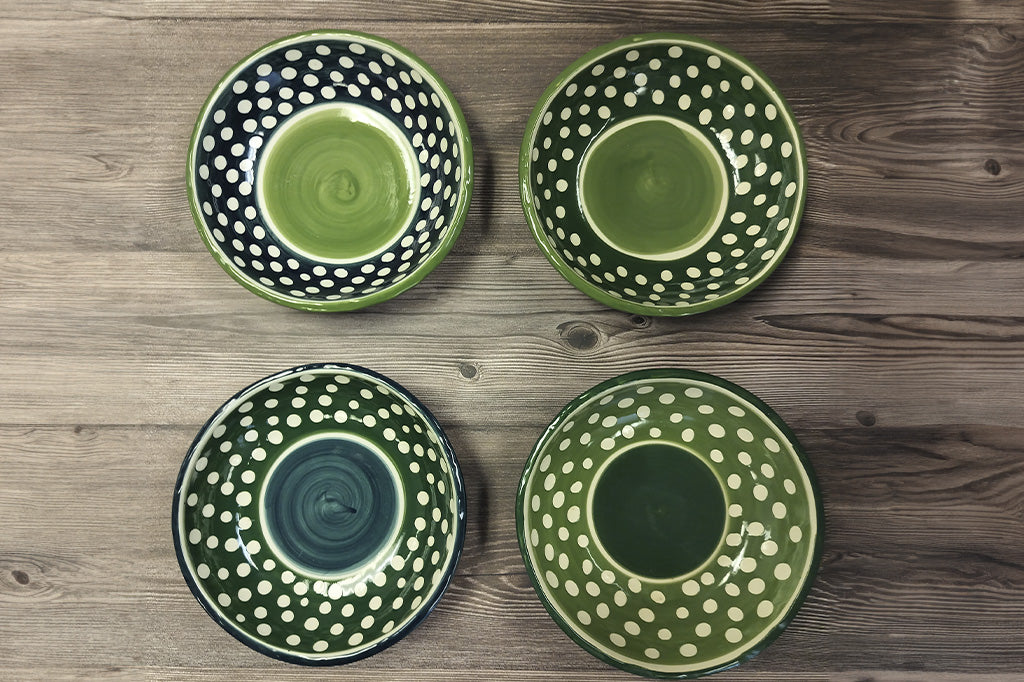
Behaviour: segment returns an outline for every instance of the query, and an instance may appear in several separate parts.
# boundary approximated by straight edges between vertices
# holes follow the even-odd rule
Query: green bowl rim
[[[763,401],[745,389],[729,381],[714,375],[694,370],[679,368],[659,368],[628,372],[604,381],[583,392],[562,408],[537,441],[528,457],[521,476],[516,498],[516,530],[521,554],[535,592],[553,620],[576,644],[605,663],[634,674],[660,679],[692,679],[733,668],[758,655],[780,635],[793,619],[808,595],[820,568],[825,526],[825,517],[821,491],[812,464],[790,427]],[[608,389],[640,380],[658,378],[693,379],[712,384],[733,392],[759,409],[786,437],[792,446],[807,474],[815,501],[817,528],[811,563],[805,582],[789,610],[775,628],[736,659],[725,664],[701,670],[676,673],[652,670],[638,665],[621,662],[593,647],[581,637],[569,623],[561,617],[545,596],[540,579],[529,559],[525,529],[525,495],[527,479],[538,459],[542,449],[569,415],[595,396]]]
[[[439,264],[452,248],[466,220],[473,187],[473,156],[468,124],[452,92],[436,72],[413,52],[394,42],[371,33],[337,29],[318,29],[292,34],[275,40],[262,46],[235,63],[220,79],[211,91],[201,108],[191,136],[187,158],[186,181],[193,221],[205,245],[219,265],[234,279],[245,288],[263,298],[292,308],[312,311],[333,312],[354,310],[391,299],[417,284]],[[443,96],[454,115],[465,168],[461,181],[462,189],[448,233],[431,256],[400,282],[362,297],[333,301],[311,301],[283,295],[250,278],[238,270],[234,263],[222,254],[206,229],[197,198],[193,171],[202,128],[210,113],[215,99],[225,88],[228,82],[256,58],[286,44],[315,36],[336,39],[368,40],[386,46],[433,80],[439,95]]]
[[[311,666],[329,666],[346,664],[366,658],[393,645],[418,626],[433,610],[449,587],[460,559],[464,544],[467,524],[465,483],[459,464],[451,444],[436,418],[414,395],[398,383],[375,371],[354,364],[325,362],[301,365],[274,373],[249,384],[224,401],[198,431],[187,452],[180,468],[173,493],[171,510],[173,543],[180,571],[191,593],[208,615],[230,635],[250,648],[266,656],[289,663]],[[420,605],[412,619],[366,650],[354,655],[315,659],[288,654],[268,647],[238,630],[234,623],[224,618],[204,597],[184,557],[184,549],[181,545],[178,518],[185,475],[203,437],[218,418],[234,409],[239,398],[258,386],[308,371],[321,369],[350,371],[378,380],[404,396],[421,414],[437,435],[443,456],[447,458],[451,469],[457,506],[455,537],[450,566],[439,582],[435,594]]]
[[[579,290],[596,300],[618,310],[648,315],[681,317],[708,311],[720,307],[745,295],[761,284],[782,262],[795,239],[802,216],[806,198],[807,182],[807,162],[805,146],[801,129],[789,104],[775,84],[755,65],[737,53],[714,42],[681,33],[655,32],[627,36],[592,49],[565,68],[543,92],[528,119],[519,153],[519,188],[522,208],[534,239],[548,260],[565,279]],[[569,81],[576,72],[594,59],[628,45],[648,41],[676,41],[700,46],[730,57],[763,80],[768,89],[777,96],[783,116],[795,132],[795,146],[799,154],[802,179],[799,187],[788,240],[778,248],[774,259],[761,271],[744,284],[715,299],[684,307],[643,305],[609,295],[604,289],[577,275],[548,242],[533,205],[529,176],[532,142],[547,104]]]

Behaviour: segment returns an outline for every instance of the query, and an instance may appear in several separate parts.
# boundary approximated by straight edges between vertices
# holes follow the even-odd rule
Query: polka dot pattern
[[[462,546],[465,520],[463,482],[453,452],[433,418],[401,387],[360,367],[317,365],[293,369],[264,379],[227,402],[200,433],[184,463],[176,492],[175,540],[181,566],[194,593],[226,630],[260,651],[293,661],[345,661],[369,655],[400,638],[439,598],[450,578]],[[404,500],[395,538],[369,562],[340,575],[324,576],[309,572],[276,552],[266,528],[261,496],[269,473],[291,443],[318,436],[340,434],[364,440],[385,456],[398,477]]]
[[[627,669],[673,674],[707,671],[752,655],[791,616],[816,568],[821,520],[815,485],[795,440],[772,410],[742,389],[710,375],[678,370],[658,370],[624,375],[593,388],[567,407],[536,446],[523,475],[517,513],[522,551],[538,592],[559,624],[585,642],[585,647]],[[590,514],[594,491],[605,463],[640,443],[666,443],[690,451],[712,471],[725,496],[726,522],[719,545],[700,566],[685,574],[666,579],[654,579],[630,572],[605,551]]]
[[[537,105],[523,142],[520,169],[523,206],[536,239],[553,265],[579,289],[615,308],[650,314],[681,315],[714,308],[751,290],[777,266],[795,236],[804,201],[805,164],[802,140],[787,106],[775,87],[745,60],[714,45],[679,36],[657,35],[625,39],[595,50],[570,67],[557,79],[555,90]],[[708,242],[693,252],[668,260],[654,260],[624,253],[597,236],[582,207],[577,184],[586,150],[606,131],[627,120],[644,116],[671,117],[695,129],[707,139],[726,167],[729,185],[728,208]]]
[[[472,172],[468,133],[461,113],[449,91],[422,61],[398,46],[374,37],[338,32],[319,32],[294,36],[266,46],[235,67],[211,95],[198,121],[189,155],[189,187],[194,216],[206,244],[220,264],[241,283],[275,302],[307,309],[352,309],[395,295],[414,283],[444,256],[462,227],[468,205]],[[349,103],[367,107],[390,121],[407,137],[419,164],[419,209],[403,232],[381,252],[356,262],[314,261],[279,238],[257,200],[258,169],[269,140],[288,120],[307,108],[330,103]]]

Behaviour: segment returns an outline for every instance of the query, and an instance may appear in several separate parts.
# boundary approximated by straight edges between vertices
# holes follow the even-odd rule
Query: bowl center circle
[[[611,126],[590,145],[582,161],[578,181],[580,201],[585,217],[598,236],[618,251],[648,260],[673,260],[693,252],[709,240],[726,212],[728,179],[724,162],[709,140],[693,126],[670,117],[651,115],[631,118]]]
[[[419,193],[419,172],[414,150],[398,126],[381,113],[356,103],[330,103],[307,108],[289,119],[270,137],[256,173],[257,200],[268,228],[291,249],[313,260],[333,262],[357,262],[382,252],[400,237],[417,212]]]
[[[269,474],[264,491],[261,507],[263,525],[270,540],[288,561],[314,575],[333,575],[350,572],[370,562],[390,545],[397,529],[401,510],[398,477],[384,456],[367,442],[347,436],[332,435],[304,441],[280,457]]]
[[[652,442],[633,446],[613,455],[599,473],[594,485],[591,508],[594,531],[601,545],[613,560],[629,571],[646,578],[662,579],[680,576],[696,569],[711,557],[720,543],[726,524],[726,504],[722,486],[708,466],[692,452],[668,443]]]

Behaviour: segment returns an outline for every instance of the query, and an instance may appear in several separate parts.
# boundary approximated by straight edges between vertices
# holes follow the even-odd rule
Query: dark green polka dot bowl
[[[248,387],[226,402],[202,428],[184,460],[173,497],[173,537],[178,560],[187,585],[210,616],[233,636],[259,652],[288,662],[312,665],[334,665],[363,658],[392,645],[425,618],[450,583],[466,534],[463,480],[454,454],[437,421],[411,394],[383,376],[356,366],[323,364],[294,368],[268,377]]]
[[[188,152],[187,185],[193,216],[202,239],[219,264],[242,285],[266,299],[295,308],[323,311],[352,310],[391,298],[417,283],[443,259],[458,236],[467,214],[472,184],[472,156],[467,124],[450,90],[424,62],[397,44],[375,36],[347,31],[316,31],[287,37],[265,46],[236,64],[214,88],[199,115]]]
[[[714,376],[691,371],[663,369],[628,373],[600,384],[572,401],[552,422],[534,448],[523,473],[517,499],[517,525],[520,548],[536,592],[554,620],[575,642],[602,660],[632,673],[661,678],[692,678],[727,669],[753,657],[779,635],[794,616],[813,582],[820,559],[824,519],[817,485],[808,460],[790,429],[769,407],[744,389]]]
[[[803,209],[806,189],[806,157],[799,129],[782,95],[759,69],[733,52],[700,39],[674,34],[650,34],[626,38],[595,49],[567,68],[545,91],[529,119],[520,154],[520,189],[524,212],[534,236],[547,258],[568,281],[598,301],[625,311],[656,315],[685,315],[706,311],[737,299],[757,286],[776,268],[793,242]]]

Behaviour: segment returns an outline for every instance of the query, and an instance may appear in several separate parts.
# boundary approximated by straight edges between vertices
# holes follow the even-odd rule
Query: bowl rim
[[[601,382],[580,394],[563,407],[545,429],[535,444],[525,463],[517,491],[515,512],[516,530],[520,552],[533,588],[548,614],[569,638],[590,654],[610,665],[634,674],[660,679],[692,679],[733,668],[755,657],[781,635],[800,609],[814,584],[820,568],[823,549],[826,520],[821,490],[811,462],[792,430],[772,408],[754,394],[731,382],[715,375],[685,368],[655,368],[624,373]],[[541,580],[529,558],[525,529],[526,487],[529,476],[539,461],[543,449],[547,446],[562,423],[574,412],[597,395],[609,389],[642,380],[663,378],[672,379],[691,379],[711,384],[734,393],[756,407],[776,426],[789,442],[806,472],[814,500],[817,528],[810,567],[806,578],[790,608],[776,626],[751,647],[733,660],[707,668],[679,673],[649,669],[642,666],[617,660],[596,648],[579,635],[574,627],[561,616],[545,595]]]
[[[194,124],[188,148],[186,168],[186,186],[193,221],[207,249],[221,267],[237,282],[250,291],[267,300],[296,309],[312,311],[335,312],[354,310],[391,299],[417,284],[439,264],[451,250],[465,223],[473,189],[473,156],[468,124],[455,96],[436,72],[418,56],[398,43],[367,32],[336,29],[315,29],[285,36],[267,43],[239,60],[222,75],[207,97]],[[198,201],[194,172],[202,129],[212,112],[214,102],[241,70],[263,55],[289,44],[303,42],[314,37],[367,41],[384,46],[421,71],[452,111],[457,130],[464,170],[460,181],[461,191],[448,232],[431,255],[399,282],[365,296],[334,301],[315,301],[284,295],[245,274],[221,250],[209,232]]]
[[[311,666],[333,666],[354,662],[368,657],[393,645],[418,626],[434,609],[450,585],[459,562],[464,545],[467,521],[465,485],[463,475],[451,443],[434,416],[414,395],[398,383],[382,374],[354,364],[322,362],[299,365],[264,377],[246,386],[227,399],[204,423],[193,440],[180,467],[172,497],[171,513],[173,542],[179,569],[191,593],[208,615],[230,635],[250,648],[266,656],[289,663]],[[318,370],[338,370],[356,373],[377,380],[403,395],[421,414],[437,435],[440,445],[452,471],[453,493],[457,502],[454,542],[451,561],[434,594],[420,605],[410,620],[367,649],[354,654],[320,658],[311,658],[287,653],[279,649],[273,648],[239,630],[233,622],[221,616],[220,612],[206,599],[186,561],[180,537],[179,511],[182,501],[184,479],[192,459],[199,453],[199,446],[216,421],[236,408],[250,391],[267,384],[296,375]]]
[[[595,47],[571,63],[544,90],[528,118],[519,153],[519,188],[521,205],[532,234],[542,252],[555,269],[571,284],[592,298],[614,309],[647,315],[681,317],[708,311],[735,301],[755,289],[782,263],[798,232],[806,200],[807,182],[807,161],[805,144],[801,128],[788,102],[774,82],[766,76],[760,68],[739,54],[715,42],[681,33],[667,32],[652,32],[627,36]],[[638,43],[659,41],[682,43],[704,48],[728,57],[762,80],[767,88],[778,100],[781,118],[791,125],[795,133],[794,146],[800,160],[801,181],[796,194],[796,202],[787,238],[776,250],[776,254],[768,265],[749,281],[714,299],[683,307],[650,305],[644,305],[612,296],[599,286],[580,276],[565,262],[555,248],[548,243],[543,226],[533,204],[533,194],[530,188],[530,172],[532,145],[543,115],[554,96],[585,66],[600,57],[626,46]]]

